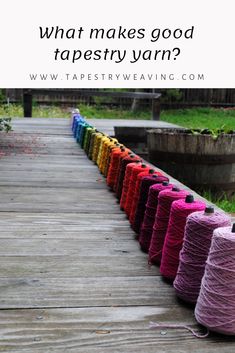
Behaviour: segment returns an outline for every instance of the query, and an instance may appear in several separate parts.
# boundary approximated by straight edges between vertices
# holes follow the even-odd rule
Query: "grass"
[[[214,129],[223,127],[226,129],[235,129],[235,109],[225,109],[203,108],[192,108],[190,109],[166,110],[161,112],[161,120],[189,128],[202,128]],[[82,114],[86,117],[112,119],[112,118],[121,119],[140,119],[149,120],[151,116],[151,111],[148,109],[134,113],[127,109],[109,108],[96,105],[88,105],[80,104],[79,108]],[[33,110],[33,117],[46,117],[65,118],[70,116],[70,108],[62,108],[56,105],[46,106],[34,105]],[[3,105],[0,105],[0,117],[23,117],[23,109],[21,105],[17,104]]]
[[[161,116],[161,120],[164,120],[168,122],[180,125],[185,127],[192,128],[197,128],[202,129],[206,128],[211,129],[217,129],[223,127],[230,130],[235,130],[235,109],[225,109],[219,108],[221,109],[207,108],[195,108],[191,109],[187,109],[173,110],[164,111]]]
[[[230,213],[235,213],[235,196],[230,199],[227,198],[226,195],[222,196],[218,198],[214,196],[213,196],[211,192],[205,191],[202,195],[204,198],[211,202],[215,204],[223,210]]]

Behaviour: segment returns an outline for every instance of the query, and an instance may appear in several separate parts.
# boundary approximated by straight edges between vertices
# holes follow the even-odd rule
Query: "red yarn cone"
[[[142,165],[138,165],[132,169],[132,170],[128,187],[128,189],[125,206],[125,212],[129,218],[131,210],[133,198],[133,193],[135,189],[135,186],[138,174],[139,174],[145,170],[149,170],[149,167],[145,164],[140,164]]]
[[[139,156],[132,154],[129,156],[124,157],[120,163],[119,173],[117,179],[115,187],[116,194],[118,198],[119,199],[120,199],[122,194],[123,184],[125,176],[126,169],[128,164],[141,160]]]
[[[122,193],[121,195],[120,208],[124,210],[125,210],[125,207],[128,190],[129,186],[130,178],[132,171],[133,168],[140,164],[140,161],[136,161],[136,162],[128,164],[126,168],[125,175],[123,183]]]

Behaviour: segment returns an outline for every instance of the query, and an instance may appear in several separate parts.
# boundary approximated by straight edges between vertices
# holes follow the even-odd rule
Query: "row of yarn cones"
[[[88,158],[96,164],[101,172],[106,178],[107,185],[113,190],[120,203],[120,207],[126,214],[139,242],[141,249],[149,254],[149,263],[160,266],[161,275],[172,282],[178,297],[187,302],[195,304],[195,319],[210,330],[231,335],[235,335],[235,226],[232,227],[230,217],[223,212],[215,210],[212,206],[207,206],[202,200],[196,200],[187,190],[183,190],[169,182],[168,176],[147,163],[143,162],[141,158],[115,139],[99,131],[89,123],[77,112],[72,114],[72,129],[74,137],[87,154]]]

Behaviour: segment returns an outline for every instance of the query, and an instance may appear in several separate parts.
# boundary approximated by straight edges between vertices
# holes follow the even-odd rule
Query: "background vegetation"
[[[235,129],[235,109],[211,108],[197,108],[185,109],[163,110],[161,113],[161,120],[189,128],[203,128],[214,129],[223,127],[227,129]],[[111,119],[144,119],[148,120],[151,119],[151,112],[149,109],[145,110],[141,110],[134,112],[128,109],[113,108],[100,105],[86,105],[82,104],[78,106],[84,117],[102,119],[100,118]],[[71,108],[65,107],[60,107],[55,105],[51,106],[46,106],[34,105],[33,110],[33,117],[68,118],[70,115]],[[23,107],[19,104],[0,104],[0,117],[23,117]]]

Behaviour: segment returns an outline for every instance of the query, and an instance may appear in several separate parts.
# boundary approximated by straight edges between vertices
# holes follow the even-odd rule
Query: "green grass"
[[[223,127],[226,129],[235,129],[235,109],[225,109],[203,108],[191,108],[193,109],[167,110],[161,112],[161,120],[162,120],[182,126],[190,128],[205,128],[214,129]],[[149,120],[151,116],[151,111],[148,109],[134,113],[127,109],[109,108],[96,105],[89,105],[79,104],[80,113],[86,117],[101,119],[99,118],[112,119],[142,119]],[[59,118],[57,117],[65,118],[70,116],[70,108],[61,108],[58,106],[43,106],[35,105],[33,108],[33,117],[52,117]],[[7,105],[0,105],[0,117],[23,117],[23,110],[22,105],[12,104],[8,107]]]
[[[145,111],[141,111],[137,113],[133,113],[129,110],[125,109],[118,109],[110,108],[80,104],[79,108],[82,115],[88,118],[93,118],[102,119],[100,118],[109,119],[143,119],[145,120],[150,119],[151,112],[147,110]],[[56,105],[46,106],[35,105],[33,108],[33,117],[56,118],[66,118],[70,116],[71,108],[62,108]],[[8,107],[7,105],[0,105],[0,116],[19,117],[23,117],[23,109],[22,105],[18,104],[12,104]]]
[[[205,128],[211,129],[215,129],[223,127],[226,129],[235,130],[235,109],[225,109],[219,108],[221,109],[207,108],[194,108],[192,109],[169,110],[162,112],[161,116],[161,120],[164,120],[168,122],[180,125],[185,127],[192,128],[198,128],[202,129]]]
[[[214,195],[210,192],[207,191],[203,192],[202,196],[209,201],[215,204],[223,210],[230,213],[235,213],[235,196],[230,199],[227,198],[226,195],[224,195],[218,198],[219,197],[213,196]]]
[[[70,116],[70,109],[66,108],[61,108],[57,106],[42,106],[36,105],[38,106],[33,107],[33,117],[42,117],[49,118],[47,117],[58,118],[66,118]],[[5,105],[1,104],[3,105],[0,105],[0,117],[5,117],[3,116],[12,117],[23,117],[23,109],[22,105],[18,104],[10,104],[9,106]]]

